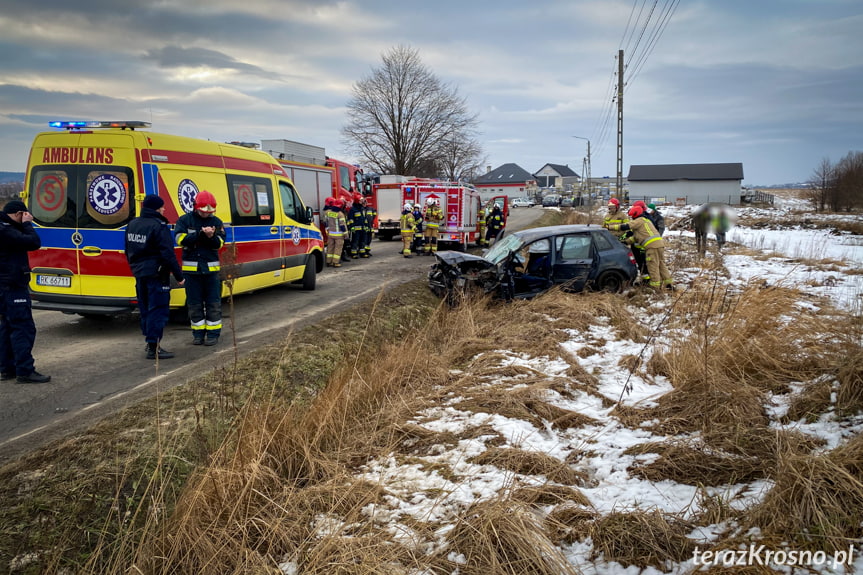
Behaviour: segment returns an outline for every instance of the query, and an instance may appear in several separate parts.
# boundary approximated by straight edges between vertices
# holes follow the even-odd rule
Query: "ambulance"
[[[149,122],[119,122],[53,122],[48,125],[58,130],[36,134],[29,157],[23,197],[34,217],[34,225],[42,241],[41,249],[30,253],[33,308],[88,316],[123,313],[136,309],[135,281],[124,254],[126,224],[140,213],[142,200],[148,195],[157,195],[165,201],[165,215],[172,224],[182,215],[193,210],[196,195],[205,189],[217,197],[217,216],[224,221],[227,242],[221,253],[224,297],[292,282],[313,291],[316,275],[324,269],[322,232],[313,224],[312,210],[306,206],[283,168],[268,153],[242,146],[151,132]],[[173,284],[170,305],[177,309],[185,304],[185,291]]]

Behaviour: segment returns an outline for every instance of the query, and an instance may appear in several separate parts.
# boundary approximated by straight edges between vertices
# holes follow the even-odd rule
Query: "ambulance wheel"
[[[307,261],[301,282],[303,290],[311,291],[316,289],[316,266],[314,258],[310,257]]]

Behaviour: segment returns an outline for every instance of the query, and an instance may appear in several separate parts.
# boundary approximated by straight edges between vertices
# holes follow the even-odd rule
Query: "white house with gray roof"
[[[648,203],[701,204],[712,202],[731,204],[739,204],[741,200],[741,185],[743,178],[743,163],[714,163],[706,164],[634,165],[630,166],[628,181],[630,203],[640,199]]]
[[[523,197],[528,196],[528,188],[535,187],[536,183],[533,176],[515,163],[507,163],[477,178],[472,182],[480,193],[481,198],[485,201],[495,196],[506,195],[510,198]]]

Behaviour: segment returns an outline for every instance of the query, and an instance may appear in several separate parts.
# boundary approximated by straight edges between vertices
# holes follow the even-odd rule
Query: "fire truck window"
[[[351,182],[350,171],[347,166],[338,166],[339,180],[341,188],[350,191],[351,189]]]
[[[272,184],[270,180],[263,178],[230,175],[227,177],[230,193],[230,199],[233,225],[272,225],[274,221]]]

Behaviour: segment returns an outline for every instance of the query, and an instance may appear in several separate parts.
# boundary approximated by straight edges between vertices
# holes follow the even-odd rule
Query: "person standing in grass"
[[[648,285],[656,291],[662,288],[673,289],[673,280],[664,260],[664,252],[665,246],[664,241],[655,228],[652,222],[645,216],[644,209],[640,206],[634,206],[627,212],[631,219],[630,223],[616,224],[610,224],[608,229],[615,232],[632,230],[632,242],[644,248],[649,277]]]

